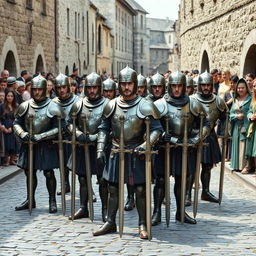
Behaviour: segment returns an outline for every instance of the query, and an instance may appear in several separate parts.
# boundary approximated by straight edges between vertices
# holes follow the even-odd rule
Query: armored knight
[[[101,95],[102,87],[102,81],[99,75],[94,72],[87,76],[85,80],[84,91],[85,97],[74,104],[71,109],[68,129],[71,133],[73,128],[72,121],[72,116],[76,115],[76,138],[79,143],[90,143],[89,150],[91,173],[97,175],[97,178],[99,186],[99,192],[102,204],[102,220],[106,222],[108,192],[107,183],[102,177],[102,173],[103,169],[99,165],[96,158],[96,144],[99,124],[100,125],[103,113],[103,109],[109,100],[105,98]],[[82,145],[78,145],[76,153],[76,172],[80,185],[80,209],[75,213],[74,218],[75,219],[85,218],[89,216],[88,209],[88,194],[85,169],[86,168],[84,154],[85,156],[84,148]],[[72,156],[71,155],[68,165],[70,169],[72,166]],[[86,128],[83,124],[84,117]],[[86,135],[84,132],[86,129]]]
[[[104,109],[103,120],[99,130],[97,150],[97,156],[104,166],[105,159],[106,161],[104,150],[106,144],[108,135],[112,132],[112,149],[119,148],[121,126],[119,121],[120,117],[124,117],[124,141],[125,149],[132,149],[133,153],[125,153],[124,183],[134,184],[136,197],[136,205],[139,217],[139,234],[141,239],[148,239],[146,224],[146,213],[145,168],[145,158],[140,156],[137,152],[145,150],[146,143],[143,138],[145,133],[145,119],[148,115],[150,119],[150,144],[154,145],[162,131],[159,120],[155,120],[159,117],[159,113],[153,103],[148,102],[147,100],[136,94],[137,90],[137,75],[135,71],[128,66],[119,72],[119,88],[120,96],[110,101]],[[108,218],[107,222],[97,231],[92,234],[98,236],[112,232],[116,232],[116,215],[118,208],[118,201],[119,195],[118,191],[119,181],[119,153],[112,152],[104,171],[104,178],[108,181],[109,185]]]
[[[200,120],[199,115],[204,111],[202,105],[193,98],[186,95],[186,79],[185,75],[178,71],[173,73],[169,76],[168,93],[162,98],[156,101],[155,104],[160,112],[161,114],[161,122],[165,129],[165,133],[163,137],[163,140],[176,146],[170,150],[170,169],[175,179],[174,192],[176,200],[176,220],[181,221],[181,190],[182,160],[182,146],[184,135],[185,120],[183,116],[187,115],[187,125],[188,129],[187,131],[189,144],[196,145],[199,141],[199,129],[195,128],[200,126]],[[165,193],[165,183],[164,179],[165,165],[165,158],[164,149],[160,147],[159,151],[157,171],[157,180],[154,192],[154,212],[152,220],[152,225],[158,225],[161,221],[161,206]],[[196,171],[196,147],[189,147],[187,155],[187,175],[190,176]],[[196,224],[196,220],[192,218],[187,214],[185,213],[184,222],[191,224]],[[206,122],[204,123],[203,136],[205,137],[209,130]],[[169,131],[166,131],[166,118],[168,118]]]
[[[69,116],[70,110],[74,103],[78,101],[79,97],[75,95],[70,92],[70,83],[69,78],[65,75],[60,73],[56,78],[55,81],[55,89],[57,97],[55,97],[52,101],[59,105],[62,111],[63,116],[66,122],[67,123]],[[63,144],[64,159],[65,177],[65,183],[64,185],[65,189],[65,193],[66,193],[70,192],[69,173],[70,170],[67,166],[68,160],[71,154],[71,145],[69,144]],[[71,139],[69,134],[65,131],[63,135],[63,139],[65,140],[69,140]],[[61,191],[56,194],[61,195]]]
[[[158,71],[150,80],[149,84],[148,85],[149,91],[149,95],[145,98],[148,100],[152,101],[152,102],[156,101],[156,100],[161,98],[165,94],[165,90],[166,84],[165,79]]]
[[[194,99],[201,103],[207,114],[210,125],[211,130],[209,134],[204,141],[210,145],[208,147],[204,146],[203,148],[202,161],[202,169],[201,174],[202,190],[201,199],[212,202],[218,203],[219,201],[210,191],[210,184],[211,170],[214,164],[216,164],[221,161],[221,154],[220,149],[214,127],[215,127],[217,120],[225,121],[227,108],[226,103],[220,97],[213,94],[213,79],[211,73],[205,72],[199,76],[198,81],[198,88],[197,93],[193,95]]]
[[[116,97],[116,84],[114,80],[113,82],[113,80],[109,78],[102,82],[103,88],[103,96],[106,98],[110,99],[110,100]]]
[[[189,96],[193,94],[194,92],[194,84],[193,79],[189,76],[187,74],[186,79],[186,94]]]
[[[18,167],[24,169],[27,181],[27,199],[20,205],[15,208],[16,211],[21,210],[28,209],[29,177],[28,178],[29,160],[28,140],[34,141],[33,150],[33,208],[36,207],[35,197],[34,197],[37,184],[36,170],[43,170],[46,178],[46,184],[49,195],[49,212],[53,213],[57,212],[56,197],[56,181],[53,169],[59,167],[58,152],[57,145],[52,143],[52,139],[54,139],[58,133],[58,122],[57,117],[61,115],[61,110],[58,105],[46,97],[47,85],[47,80],[40,75],[32,79],[31,88],[31,99],[21,104],[18,109],[13,128],[16,135],[21,139],[22,143],[20,150],[19,158],[17,164]],[[29,116],[33,116],[32,123],[32,128],[33,132],[29,134],[30,120]]]
[[[142,97],[146,97],[148,93],[147,92],[147,81],[145,77],[142,75],[140,74],[137,76],[138,84],[137,94],[141,96]]]

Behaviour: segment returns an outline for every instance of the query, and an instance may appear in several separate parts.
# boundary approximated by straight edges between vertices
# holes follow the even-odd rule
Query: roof
[[[142,12],[146,14],[148,14],[148,12],[140,5],[134,0],[126,0],[132,7],[134,9],[138,11]]]
[[[149,18],[147,18],[147,26],[150,30],[159,31],[169,31],[173,30],[174,21],[173,20],[165,19]]]
[[[128,1],[129,0],[116,0],[120,2],[119,3],[123,5],[127,10],[129,10],[132,15],[136,16],[137,15],[137,11],[132,7]]]

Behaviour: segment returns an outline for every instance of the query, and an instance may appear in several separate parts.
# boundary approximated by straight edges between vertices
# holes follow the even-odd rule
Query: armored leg
[[[107,212],[108,196],[108,184],[102,177],[98,177],[99,188],[99,192],[101,200],[102,206],[102,221],[105,222],[107,221]]]
[[[69,193],[70,192],[70,188],[69,175],[70,170],[67,168],[65,168],[65,183],[64,185],[65,193]],[[61,191],[59,191],[58,193],[57,191],[57,195],[61,195]]]
[[[154,200],[154,207],[152,219],[152,226],[154,226],[158,225],[161,221],[161,207],[163,200],[165,196],[165,183],[164,178],[160,177],[162,178],[157,178],[156,181],[154,188],[153,194]]]
[[[213,202],[215,203],[219,203],[219,200],[211,193],[210,192],[209,185],[210,187],[211,170],[213,166],[209,164],[202,164],[201,180],[202,184],[202,190],[201,199],[207,201]]]
[[[53,170],[44,170],[44,175],[46,179],[46,184],[49,195],[49,213],[55,213],[57,212],[56,195],[56,179]]]
[[[181,177],[179,176],[175,176],[174,195],[175,193],[176,203],[176,208],[177,206],[176,215],[176,220],[181,221]],[[196,224],[196,220],[192,218],[185,212],[185,215],[184,222],[190,224]]]
[[[128,193],[125,206],[124,209],[125,211],[129,211],[133,210],[134,206],[135,208],[134,193],[134,186],[127,183],[127,191]]]
[[[28,170],[25,170],[26,180],[27,197],[25,201],[20,204],[20,205],[15,207],[15,210],[18,211],[28,209],[29,207],[29,176]],[[33,200],[32,207],[34,208],[36,207],[35,196],[35,192],[37,185],[37,181],[36,170],[34,170],[33,175]]]
[[[188,175],[187,177],[186,186],[186,191],[185,206],[191,206],[192,202],[191,201],[192,188],[194,181],[194,175],[190,174],[192,175]]]
[[[78,178],[80,185],[80,207],[76,213],[75,212],[74,219],[87,218],[89,217],[88,206],[88,194],[86,178],[82,176],[78,176]],[[70,221],[72,219],[70,215],[69,218]]]
[[[148,239],[148,235],[146,225],[146,193],[145,184],[140,184],[142,185],[137,185],[135,186],[136,200],[136,207],[138,212],[139,218],[139,235],[141,239]]]
[[[97,231],[93,232],[93,236],[98,236],[103,235],[109,233],[115,232],[117,231],[116,224],[116,216],[118,208],[118,186],[119,185],[111,183],[113,184],[109,184],[108,188],[109,192],[108,206],[107,213],[107,222]]]

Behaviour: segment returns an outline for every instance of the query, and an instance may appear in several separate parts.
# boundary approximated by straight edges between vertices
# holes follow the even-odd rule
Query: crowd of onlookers
[[[254,74],[248,74],[243,78],[239,78],[236,74],[232,75],[228,69],[221,70],[213,69],[211,73],[213,77],[213,92],[224,99],[230,111],[229,128],[229,137],[227,148],[226,161],[231,161],[231,168],[236,171],[240,171],[243,174],[254,173],[256,164],[256,145],[254,142],[256,135],[256,128],[255,124],[256,116],[256,80]],[[39,74],[32,75],[26,70],[22,71],[19,78],[9,76],[8,70],[2,70],[0,78],[0,166],[12,165],[16,164],[17,157],[19,150],[19,142],[14,135],[12,128],[12,124],[18,107],[22,102],[30,99],[30,87],[32,79]],[[70,77],[70,92],[82,96],[86,75],[79,77],[79,71],[76,67]],[[47,79],[47,96],[53,99],[56,95],[54,89],[54,74],[41,72],[39,73]],[[185,75],[192,77],[194,82],[192,89],[190,84],[187,87],[187,95],[196,92],[197,80],[199,73],[198,69],[190,71],[184,71]],[[222,144],[225,124],[219,122],[216,127],[216,131],[220,138],[218,143]],[[107,73],[102,73],[102,81],[108,78]],[[167,79],[171,72],[169,71],[162,75]]]

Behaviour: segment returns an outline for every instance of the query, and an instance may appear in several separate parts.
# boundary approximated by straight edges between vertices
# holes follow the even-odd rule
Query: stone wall
[[[250,72],[256,73],[256,57],[254,45],[256,41],[256,17],[255,19],[256,6],[255,1],[249,0],[235,0],[231,1],[217,0],[181,0],[180,17],[181,62],[181,70],[197,68],[202,71],[207,68],[211,69],[216,68],[229,68],[231,72],[240,75]]]
[[[47,9],[43,10],[42,5],[42,1],[32,1],[32,8],[26,8],[26,1],[20,0],[11,0],[13,1],[0,0],[0,20],[1,24],[0,29],[0,69],[3,70],[6,64],[11,69],[10,72],[13,75],[20,76],[20,71],[26,69],[32,73],[39,71],[54,72],[56,71],[55,62],[55,28],[54,1],[48,0],[45,1]],[[42,63],[38,62],[38,56],[41,56]],[[10,59],[6,63],[6,58]]]

